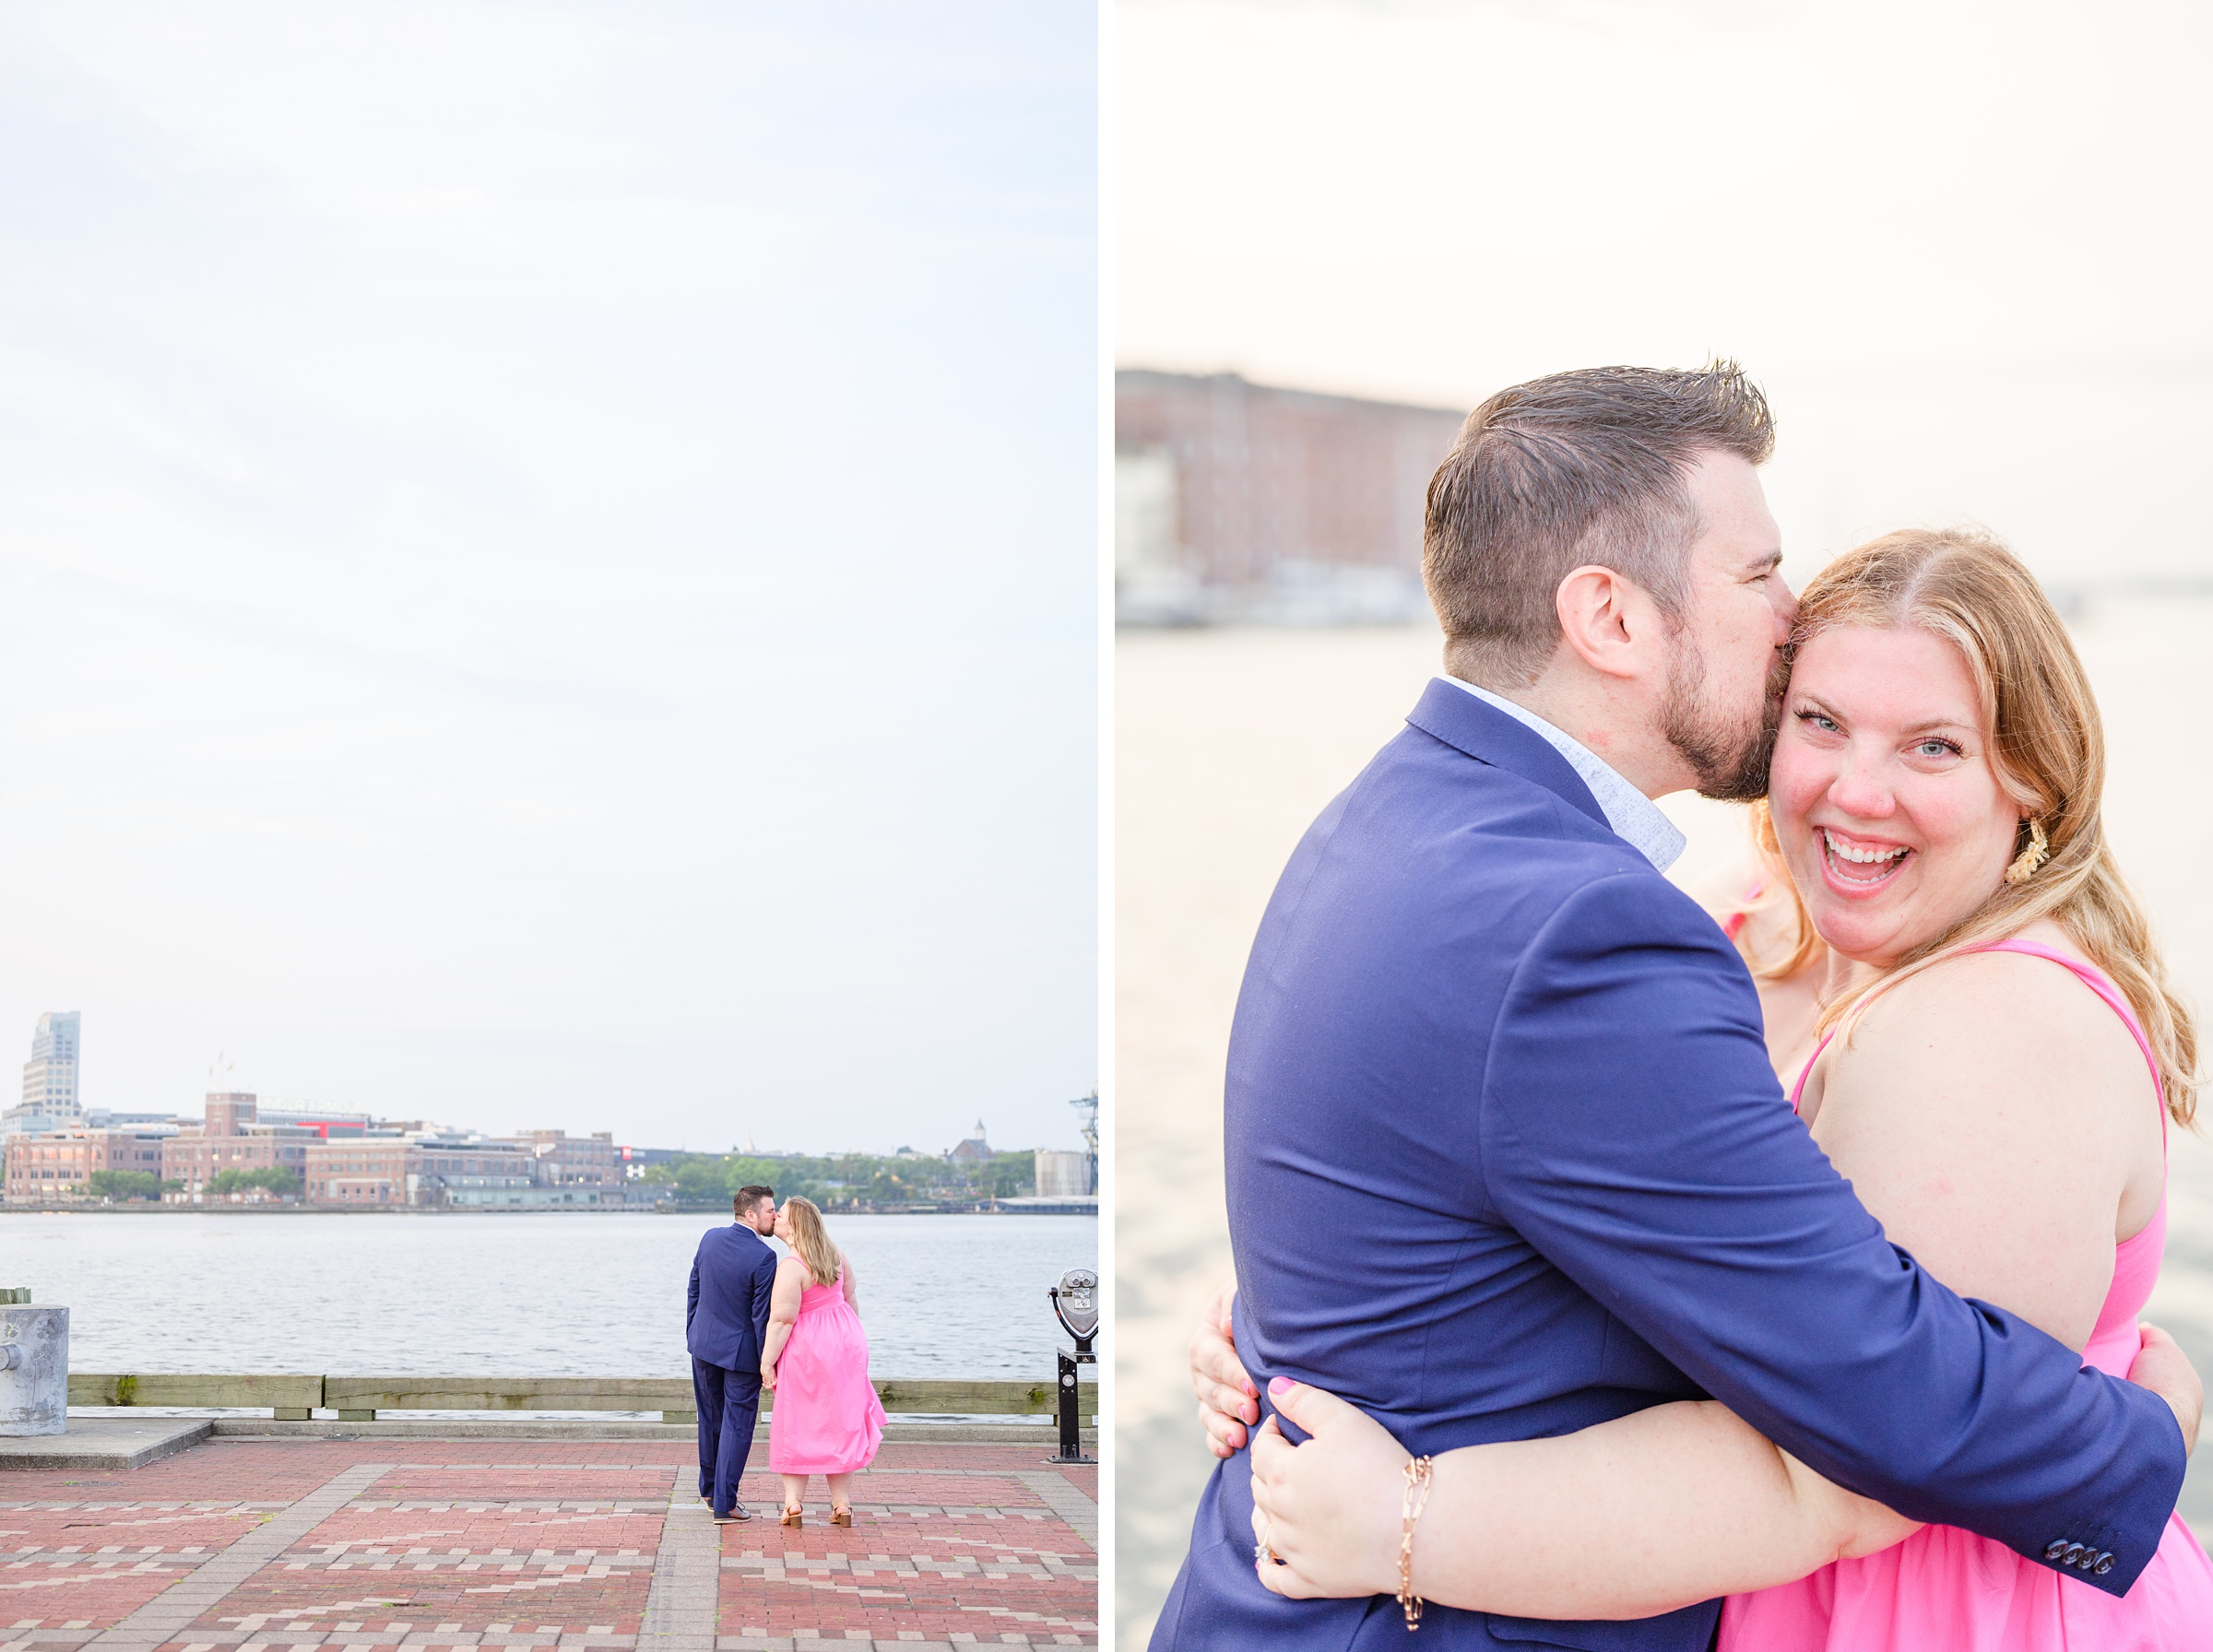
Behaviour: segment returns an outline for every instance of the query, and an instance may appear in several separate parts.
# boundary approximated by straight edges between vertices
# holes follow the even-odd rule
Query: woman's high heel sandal
[[[834,1505],[830,1523],[835,1526],[852,1527],[853,1523],[853,1514],[849,1505],[846,1506]]]
[[[796,1528],[803,1526],[803,1514],[801,1508],[787,1506],[781,1515],[780,1525]]]

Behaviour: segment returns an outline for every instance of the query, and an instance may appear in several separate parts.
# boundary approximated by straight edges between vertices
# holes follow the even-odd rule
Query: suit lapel
[[[1406,723],[1477,761],[1506,771],[1554,793],[1610,832],[1613,826],[1582,778],[1551,743],[1527,726],[1451,683],[1440,678],[1430,681]]]

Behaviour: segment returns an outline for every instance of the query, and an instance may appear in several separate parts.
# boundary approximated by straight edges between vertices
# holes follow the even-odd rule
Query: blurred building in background
[[[103,1172],[127,1173],[158,1180],[162,1170],[168,1130],[74,1129],[17,1136],[8,1140],[4,1164],[0,1164],[0,1194],[11,1206],[64,1202],[81,1197],[96,1174]]]
[[[1128,625],[1391,623],[1425,618],[1429,611],[1419,578],[1426,487],[1463,422],[1463,412],[1256,385],[1235,374],[1194,376],[1142,370],[1117,372],[1116,577],[1118,622]]]
[[[626,1193],[623,1159],[670,1156],[619,1147],[608,1131],[575,1137],[559,1129],[531,1129],[498,1138],[420,1119],[392,1120],[316,1107],[262,1108],[252,1092],[207,1093],[201,1117],[110,1115],[93,1109],[6,1139],[0,1164],[0,1200],[15,1206],[77,1206],[141,1198],[184,1206],[246,1203],[461,1210],[507,1210],[651,1208],[658,1192]]]
[[[0,1115],[0,1134],[16,1135],[66,1127],[83,1121],[78,1079],[78,1044],[81,1018],[79,1012],[49,1012],[41,1016],[36,1025],[30,1060],[24,1066],[20,1103]]]
[[[603,1187],[618,1186],[625,1178],[617,1160],[618,1149],[609,1132],[598,1132],[584,1137],[571,1136],[562,1129],[534,1129],[521,1132],[503,1139],[528,1151],[535,1162],[535,1183],[547,1186],[564,1187],[582,1186]]]
[[[988,1143],[984,1122],[979,1118],[972,1135],[945,1151],[943,1158],[953,1162],[987,1162],[995,1156]]]
[[[208,1203],[213,1180],[223,1173],[286,1172],[295,1186],[305,1174],[309,1144],[323,1139],[315,1130],[303,1125],[276,1124],[260,1118],[257,1096],[252,1092],[224,1092],[206,1094],[202,1119],[196,1126],[183,1122],[163,1140],[160,1174],[164,1182],[175,1184],[170,1197],[182,1203]],[[271,1188],[258,1189],[265,1198],[277,1197]]]
[[[1095,1166],[1089,1155],[1083,1151],[1040,1148],[1035,1153],[1035,1177],[1036,1196],[1043,1198],[1076,1198],[1095,1194]]]

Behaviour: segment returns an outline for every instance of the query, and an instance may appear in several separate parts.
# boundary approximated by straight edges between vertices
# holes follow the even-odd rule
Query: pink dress
[[[869,1376],[868,1344],[858,1316],[844,1297],[841,1284],[810,1284],[804,1289],[797,1320],[778,1360],[770,1418],[769,1466],[775,1472],[799,1475],[847,1473],[868,1466],[877,1453],[886,1415]]]
[[[2213,1564],[2178,1514],[2171,1517],[2156,1555],[2125,1597],[2115,1598],[1984,1538],[1950,1527],[1930,1526],[1878,1554],[1832,1564],[1796,1582],[1725,1600],[1718,1644],[1724,1652],[2160,1652],[2213,1646]],[[2136,1322],[2158,1279],[2166,1228],[2165,1194],[2146,1229],[2117,1245],[2112,1281],[2083,1357],[2085,1364],[2124,1378],[2140,1346]],[[1986,948],[2047,959],[2072,971],[2124,1019],[2159,1076],[2150,1047],[2128,1003],[2101,974],[2072,959],[2030,942],[2010,940]],[[1791,1098],[1795,1109],[1806,1080],[1803,1072]]]

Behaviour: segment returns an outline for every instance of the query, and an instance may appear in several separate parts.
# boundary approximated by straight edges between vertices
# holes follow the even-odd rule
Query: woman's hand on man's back
[[[2198,1372],[2171,1336],[2148,1322],[2139,1321],[2140,1350],[2129,1371],[2127,1379],[2160,1395],[2174,1410],[2184,1439],[2186,1454],[2194,1450],[2203,1410],[2204,1389]]]
[[[1258,1391],[1239,1360],[1234,1343],[1232,1316],[1237,1290],[1234,1280],[1225,1286],[1208,1304],[1189,1348],[1190,1372],[1201,1420],[1214,1456],[1225,1459],[1248,1444],[1248,1426],[1259,1422]]]

